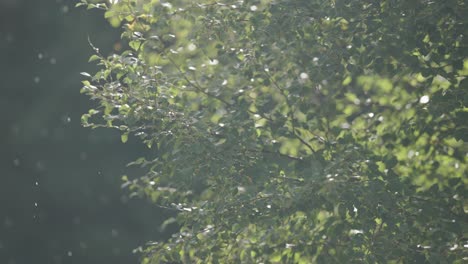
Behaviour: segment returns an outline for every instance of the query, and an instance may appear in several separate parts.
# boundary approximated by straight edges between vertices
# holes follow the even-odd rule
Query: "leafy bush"
[[[154,159],[141,158],[130,164],[146,167],[149,173],[135,179],[123,178],[131,194],[150,198],[155,204],[178,211],[177,220],[181,228],[170,240],[148,245],[141,263],[462,263],[466,258],[467,164],[468,76],[468,6],[464,0],[439,1],[417,0],[350,1],[342,0],[287,0],[191,1],[119,0],[111,3],[80,3],[105,10],[105,17],[116,27],[122,25],[122,37],[129,47],[118,55],[102,56],[97,48],[89,61],[97,61],[101,69],[84,82],[82,92],[99,102],[99,108],[91,110],[81,118],[85,126],[121,129],[123,143],[133,134],[154,151]]]

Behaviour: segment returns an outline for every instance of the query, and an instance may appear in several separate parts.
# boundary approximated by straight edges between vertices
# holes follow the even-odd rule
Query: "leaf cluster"
[[[359,1],[333,0],[297,0],[189,1],[121,0],[106,4],[90,4],[90,7],[105,7],[105,16],[113,25],[123,27],[122,37],[128,44],[126,51],[103,57],[97,48],[89,61],[96,61],[101,69],[84,81],[82,91],[100,104],[99,109],[92,109],[82,117],[84,125],[95,127],[111,127],[121,130],[123,143],[133,134],[156,152],[153,160],[140,159],[130,164],[146,167],[149,173],[135,179],[123,178],[131,195],[149,197],[156,205],[178,211],[176,220],[182,228],[167,241],[149,245],[141,263],[461,263],[466,258],[467,166],[468,71],[467,22],[468,5],[462,0],[439,1],[369,0]]]

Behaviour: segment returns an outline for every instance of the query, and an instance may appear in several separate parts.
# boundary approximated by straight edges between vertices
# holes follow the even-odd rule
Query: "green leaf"
[[[133,50],[138,51],[141,45],[141,42],[136,40],[132,41],[131,42],[130,40],[129,45]]]
[[[128,140],[128,133],[124,133],[121,135],[121,139],[122,143],[126,143]]]
[[[89,58],[88,62],[92,62],[98,60],[102,59],[101,58],[101,57],[97,55],[93,55]]]

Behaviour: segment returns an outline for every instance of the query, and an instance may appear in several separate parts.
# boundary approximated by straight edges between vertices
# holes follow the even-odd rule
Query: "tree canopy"
[[[121,53],[104,56],[93,46],[96,53],[89,59],[100,64],[100,70],[92,74],[84,73],[82,92],[97,100],[99,106],[81,117],[85,126],[114,128],[121,131],[124,144],[132,135],[154,150],[154,157],[143,157],[129,164],[147,168],[147,174],[139,177],[122,177],[131,195],[147,197],[157,205],[177,211],[177,216],[165,223],[177,222],[181,229],[169,240],[148,244],[141,263],[461,263],[466,260],[467,236],[466,214],[468,207],[466,196],[468,145],[468,4],[462,0],[439,1],[417,0],[348,1],[344,0],[285,0],[193,1],[121,0],[108,3],[79,3],[105,10],[105,16],[113,26],[122,28],[122,37],[128,44]]]

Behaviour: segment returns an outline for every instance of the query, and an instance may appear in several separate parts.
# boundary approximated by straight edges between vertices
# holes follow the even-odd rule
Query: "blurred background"
[[[104,19],[103,14],[95,10],[87,11],[83,8],[74,8],[76,1],[64,0],[0,0],[0,264],[23,264],[98,263],[103,264],[138,263],[138,255],[132,251],[149,241],[162,239],[170,235],[158,232],[159,225],[168,217],[168,213],[151,205],[146,201],[128,198],[128,193],[121,189],[121,176],[126,173],[137,177],[139,172],[130,170],[124,166],[136,158],[150,154],[146,148],[132,137],[126,144],[122,144],[118,132],[106,129],[96,130],[81,127],[80,118],[94,103],[79,93],[82,77],[79,72],[94,72],[96,67],[86,62],[93,51],[88,42],[88,37],[103,54],[109,54],[120,46],[118,29],[111,28]]]

